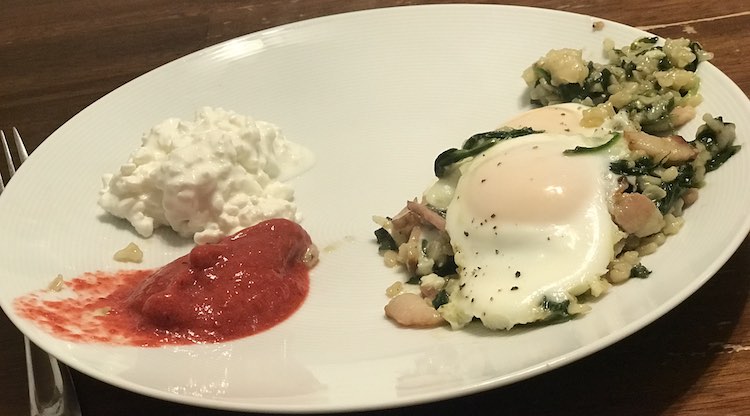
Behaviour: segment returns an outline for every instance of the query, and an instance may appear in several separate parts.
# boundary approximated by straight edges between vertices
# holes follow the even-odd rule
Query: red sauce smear
[[[34,321],[57,337],[72,341],[147,346],[170,344],[210,343],[226,341],[252,335],[268,329],[285,320],[298,309],[306,297],[309,289],[309,269],[317,260],[317,251],[306,231],[296,223],[283,219],[272,219],[245,229],[214,244],[196,246],[190,253],[156,270],[142,270],[86,273],[64,284],[74,293],[72,297],[61,299],[61,295],[40,291],[16,299],[14,305],[19,315]]]

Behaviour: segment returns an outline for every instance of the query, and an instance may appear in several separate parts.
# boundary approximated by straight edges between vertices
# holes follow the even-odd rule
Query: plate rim
[[[617,331],[586,345],[555,358],[485,382],[452,390],[437,397],[434,393],[416,395],[389,403],[354,406],[348,405],[339,407],[326,404],[318,407],[305,405],[304,407],[255,404],[249,407],[244,403],[171,394],[118,378],[103,379],[86,368],[78,368],[74,363],[71,367],[102,382],[140,394],[162,400],[207,408],[240,411],[257,411],[277,413],[299,412],[314,413],[323,411],[338,412],[376,410],[413,405],[454,398],[485,391],[525,380],[572,363],[604,349],[642,329],[662,317],[693,294],[718,272],[745,240],[750,229],[750,216],[743,221],[745,234],[737,233],[721,257],[714,260],[711,265],[686,286],[648,314],[634,321]],[[263,36],[279,29],[298,29],[310,24],[325,24],[325,20],[345,18],[349,15],[396,13],[408,9],[438,9],[461,8],[523,10],[534,13],[546,13],[552,15],[566,15],[576,18],[588,18],[640,32],[645,35],[658,36],[639,28],[597,17],[568,11],[548,9],[534,6],[524,6],[493,4],[419,4],[367,9],[338,13],[292,22],[250,33],[207,46],[156,67],[119,86],[87,106],[55,130],[38,148],[45,148],[51,139],[58,140],[59,131],[80,118],[84,118],[94,106],[131,84],[168,66],[177,65],[186,60],[194,59],[230,42]],[[20,319],[12,311],[12,305],[6,305],[0,298],[0,305],[13,324],[34,342],[38,339],[34,333],[25,333],[17,323]],[[729,86],[741,92],[740,88],[725,74],[709,61],[702,64],[718,72],[727,81]],[[64,356],[61,361],[66,362]]]

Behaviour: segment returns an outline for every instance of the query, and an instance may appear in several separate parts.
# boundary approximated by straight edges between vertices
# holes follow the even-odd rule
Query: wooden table
[[[166,62],[215,43],[258,30],[303,19],[354,10],[441,1],[371,0],[314,0],[292,1],[270,0],[223,0],[211,2],[184,0],[70,0],[65,2],[48,0],[2,0],[0,10],[0,128],[18,127],[32,152],[40,142],[79,111],[122,84]],[[385,414],[455,414],[467,412],[543,415],[617,414],[636,415],[750,415],[750,309],[747,297],[750,284],[750,238],[714,278],[687,301],[651,325],[611,347],[568,366],[521,383],[471,396],[443,402],[381,412]],[[601,0],[541,0],[506,2],[588,14],[636,26],[665,37],[689,36],[717,55],[712,62],[734,80],[746,94],[750,94],[750,4],[745,0],[704,1],[682,0],[613,2]],[[77,373],[75,379],[85,415],[148,415],[155,414],[214,415],[227,413],[167,403],[120,390]],[[28,414],[22,334],[0,313],[0,415]]]

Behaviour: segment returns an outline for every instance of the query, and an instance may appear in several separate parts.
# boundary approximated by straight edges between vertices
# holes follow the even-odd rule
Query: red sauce
[[[241,231],[214,244],[197,246],[188,254],[156,270],[121,271],[116,273],[88,273],[64,283],[74,296],[66,299],[50,299],[50,293],[40,291],[16,299],[15,306],[18,313],[63,339],[81,342],[96,342],[148,346],[226,341],[252,335],[265,330],[285,320],[297,310],[307,296],[309,285],[308,269],[316,262],[317,254],[308,234],[296,223],[282,219],[272,219]]]

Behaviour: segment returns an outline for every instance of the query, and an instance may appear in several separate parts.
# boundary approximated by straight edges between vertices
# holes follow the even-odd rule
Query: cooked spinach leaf
[[[694,54],[696,55],[696,59],[683,68],[687,71],[695,72],[697,68],[701,61],[700,57],[704,50],[702,46],[697,42],[691,40],[689,47]]]
[[[379,246],[379,250],[383,251],[390,250],[398,250],[398,247],[395,241],[391,235],[388,231],[381,227],[374,232],[377,241]]]
[[[619,133],[615,133],[608,141],[600,145],[592,147],[588,147],[578,146],[572,149],[567,149],[562,152],[566,155],[585,154],[592,153],[604,150],[612,146],[619,139],[621,135]]]
[[[434,163],[434,169],[435,175],[439,178],[444,176],[447,172],[450,165],[466,158],[475,156],[488,149],[498,142],[504,140],[540,132],[528,127],[508,130],[498,130],[475,134],[465,141],[461,149],[452,148],[445,151],[438,155]]]
[[[626,159],[618,160],[610,164],[610,171],[616,174],[621,175],[635,176],[652,174],[653,169],[658,166],[649,156],[644,156],[634,161],[630,161]]]
[[[693,187],[694,169],[691,164],[686,164],[678,166],[678,175],[673,181],[661,183],[661,188],[665,190],[666,196],[663,198],[656,201],[656,205],[662,214],[666,214],[674,204],[684,193],[689,188]]]
[[[545,295],[540,306],[544,309],[550,312],[549,316],[542,321],[546,324],[564,322],[572,319],[572,315],[568,312],[568,308],[570,304],[570,300],[566,300],[562,302],[555,302],[549,299]]]
[[[710,172],[717,169],[722,165],[732,156],[740,150],[741,146],[739,145],[731,145],[722,150],[718,152],[710,159],[705,163],[706,172]]]
[[[421,276],[415,275],[413,275],[408,279],[406,283],[408,284],[417,285],[421,284]]]
[[[565,102],[574,102],[574,100],[581,100],[586,98],[588,92],[581,84],[575,83],[563,83],[558,86],[558,92],[561,98]]]
[[[453,256],[448,256],[445,261],[441,265],[437,266],[437,265],[433,268],[433,272],[439,276],[443,277],[458,273],[457,272],[457,266]]]
[[[449,299],[447,292],[444,289],[439,292],[433,300],[432,302],[432,306],[436,309],[445,304],[448,303]]]
[[[637,264],[631,268],[630,275],[631,278],[641,278],[641,279],[649,277],[650,273],[652,272],[640,263]]]
[[[663,71],[673,68],[673,66],[669,59],[665,56],[659,60],[657,67],[658,70]]]
[[[724,163],[732,156],[739,151],[741,146],[733,144],[736,136],[734,124],[725,122],[721,116],[713,118],[714,122],[710,124],[708,123],[701,125],[696,132],[696,141],[702,143],[712,156],[705,164],[706,170],[708,172],[718,169]]]

